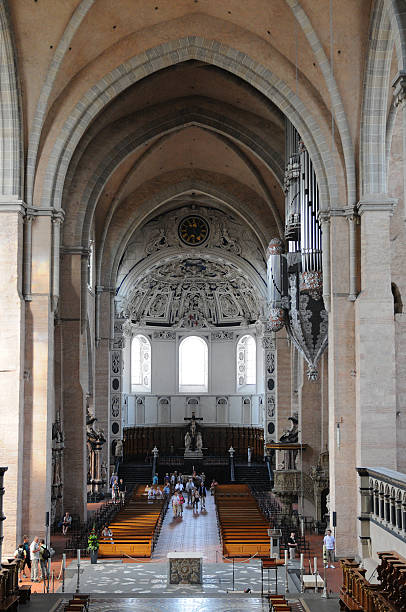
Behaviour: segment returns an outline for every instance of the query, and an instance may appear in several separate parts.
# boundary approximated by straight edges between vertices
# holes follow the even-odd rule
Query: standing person
[[[158,473],[155,473],[155,474],[153,478],[152,484],[154,485],[158,485]]]
[[[206,499],[206,488],[204,483],[202,479],[202,481],[200,485],[197,490],[200,498],[201,508],[201,510],[205,509]]]
[[[66,512],[63,518],[62,527],[62,532],[64,536],[66,536],[68,530],[71,526],[72,521],[72,517],[70,516],[69,512]]]
[[[198,512],[198,506],[200,497],[197,489],[196,488],[193,492],[192,504],[193,506],[193,512]]]
[[[48,561],[50,557],[50,552],[47,548],[44,539],[41,539],[40,543],[39,554],[39,559],[41,571],[41,579],[45,582],[49,579],[48,565]]]
[[[192,478],[189,478],[185,488],[187,494],[188,504],[189,505],[191,505],[192,501],[192,494],[195,487]]]
[[[110,486],[112,494],[112,499],[114,502],[114,484],[118,482],[118,477],[116,473],[114,471],[110,479]]]
[[[31,567],[30,548],[29,539],[27,535],[25,535],[23,539],[23,545],[25,552],[25,556],[23,565],[22,569],[23,573],[23,577],[25,578],[27,577],[24,570],[26,565],[31,573]]]
[[[121,477],[118,484],[119,496],[121,501],[123,502],[125,501],[125,497],[126,489],[124,482],[122,478]]]
[[[330,568],[336,568],[332,563],[334,561],[335,539],[330,529],[328,529],[323,541],[326,553],[325,560],[325,568],[329,567],[330,562]]]
[[[176,491],[172,499],[172,503],[173,515],[175,519],[178,515],[179,507],[179,499],[178,494]]]
[[[119,503],[119,491],[118,480],[116,480],[113,482],[112,493],[112,499],[114,502],[115,503]]]
[[[295,533],[291,532],[287,542],[289,551],[289,556],[290,560],[294,560],[297,546],[297,542],[295,537]]]
[[[22,582],[23,573],[23,569],[26,555],[26,552],[23,544],[20,544],[17,548],[14,554],[14,558],[15,558],[18,564],[18,567],[19,581]]]
[[[182,491],[179,495],[179,507],[180,515],[182,518],[183,514],[183,506],[185,502],[185,499],[182,493]]]
[[[164,487],[163,492],[165,497],[168,497],[170,493],[170,486],[168,482],[167,482]]]
[[[39,555],[40,549],[39,540],[38,536],[36,536],[30,546],[31,570],[31,582],[38,582],[39,559]]]

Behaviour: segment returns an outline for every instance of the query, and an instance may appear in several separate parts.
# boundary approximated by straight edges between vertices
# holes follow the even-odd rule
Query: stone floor
[[[198,552],[202,553],[206,562],[215,563],[221,560],[221,546],[218,534],[216,512],[214,501],[214,497],[210,495],[206,498],[206,510],[201,510],[198,512],[193,511],[192,507],[184,503],[183,518],[174,518],[171,505],[170,505],[162,526],[161,532],[156,547],[152,556],[153,561],[161,560],[166,562],[166,556],[168,552]]]
[[[194,595],[226,594],[236,590],[240,592],[249,587],[254,593],[261,594],[261,576],[260,561],[253,559],[249,563],[235,562],[233,571],[233,564],[203,562],[203,585],[167,585],[167,564],[160,561],[148,564],[138,563],[123,563],[119,560],[100,560],[96,565],[92,565],[86,560],[82,562],[80,570],[80,592],[96,594],[103,594],[107,593],[148,595],[156,593],[164,593],[171,596]],[[66,572],[65,592],[75,592],[77,583],[77,565],[73,562]],[[275,571],[264,572],[263,590],[272,592],[276,592]],[[278,593],[285,593],[285,571],[278,570]],[[289,593],[298,593],[298,583],[294,576],[289,575],[288,580]]]

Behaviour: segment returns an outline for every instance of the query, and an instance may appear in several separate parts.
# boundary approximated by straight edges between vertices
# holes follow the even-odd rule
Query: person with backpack
[[[30,573],[31,571],[31,567],[30,548],[29,539],[27,535],[24,535],[23,541],[23,545],[25,552],[25,556],[23,565],[22,570],[23,574],[22,574],[24,578],[28,578],[27,577],[25,573],[25,567],[27,566]]]
[[[14,554],[14,558],[15,558],[18,564],[19,580],[21,583],[22,581],[24,564],[26,555],[26,552],[24,548],[24,544],[20,544],[17,548]]]
[[[46,546],[45,540],[41,538],[40,543],[39,557],[41,572],[41,580],[45,581],[49,579],[48,562],[51,556],[49,549]]]

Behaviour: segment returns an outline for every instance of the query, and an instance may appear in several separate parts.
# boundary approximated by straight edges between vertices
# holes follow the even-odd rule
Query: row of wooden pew
[[[340,593],[340,609],[349,611],[366,612],[398,612],[406,610],[406,560],[394,551],[377,552],[381,562],[377,569],[379,584],[371,584],[365,577],[366,569],[361,567],[354,559],[342,559],[340,563],[343,571],[343,583]]]
[[[233,557],[248,557],[256,554],[260,557],[269,555],[269,549],[268,522],[261,512],[255,499],[251,493],[247,484],[233,484],[231,485],[217,485],[215,495],[219,531],[222,543],[224,556]]]
[[[283,595],[268,595],[269,605],[271,612],[291,612],[292,609]]]
[[[121,509],[109,526],[112,533],[112,539],[100,539],[99,557],[150,557],[161,527],[167,503],[167,499],[148,500],[145,490],[146,485],[137,485],[129,502]]]
[[[90,601],[89,595],[81,594],[74,594],[73,597],[64,608],[64,611],[69,612],[87,612],[89,609],[89,599]]]

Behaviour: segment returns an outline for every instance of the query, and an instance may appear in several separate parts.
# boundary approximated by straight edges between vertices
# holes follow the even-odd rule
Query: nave
[[[166,560],[167,553],[174,552],[198,552],[202,554],[205,562],[210,563],[221,562],[221,545],[218,532],[214,497],[208,494],[206,498],[206,510],[202,509],[199,504],[199,511],[195,511],[186,501],[184,505],[182,517],[174,517],[170,502],[162,527],[157,544],[152,555],[152,560]]]

